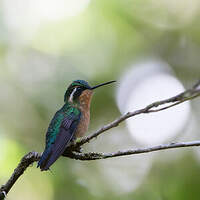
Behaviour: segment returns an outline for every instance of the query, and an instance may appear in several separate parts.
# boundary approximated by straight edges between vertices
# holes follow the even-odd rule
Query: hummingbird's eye
[[[81,87],[77,87],[73,95],[73,99],[75,99],[80,96],[82,92],[82,91],[85,89]]]
[[[75,91],[82,91],[82,88],[81,87],[77,87],[77,90]]]

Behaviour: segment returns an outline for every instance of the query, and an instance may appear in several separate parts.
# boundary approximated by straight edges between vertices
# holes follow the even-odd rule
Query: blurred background
[[[116,84],[104,87],[95,92],[91,107],[91,123],[88,133],[92,132],[128,111],[133,111],[155,101],[173,96],[192,86],[200,78],[200,0],[158,0],[47,0],[0,0],[0,133],[0,184],[5,183],[24,154],[32,150],[43,152],[46,130],[53,115],[63,104],[63,98],[65,90],[72,80],[81,79],[87,80],[92,85],[111,80],[117,80]],[[36,200],[61,200],[65,199],[76,200],[107,200],[111,199],[120,200],[161,200],[174,199],[178,200],[199,199],[200,171],[200,153],[199,148],[179,149],[97,161],[77,161],[61,157],[51,168],[52,172],[41,172],[36,168],[36,164],[29,168],[13,187],[8,196],[9,200],[19,200],[23,199]],[[165,111],[151,114],[138,116],[125,122],[118,127],[108,131],[89,144],[83,146],[85,151],[109,152],[124,149],[150,146],[163,143],[181,141],[188,141],[199,139],[199,132],[200,100],[196,99]]]

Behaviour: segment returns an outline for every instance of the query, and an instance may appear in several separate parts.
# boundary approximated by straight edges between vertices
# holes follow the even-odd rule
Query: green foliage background
[[[171,65],[176,75],[186,87],[191,86],[200,76],[200,15],[200,3],[194,0],[190,1],[182,0],[178,1],[132,0],[92,0],[87,8],[80,14],[69,19],[63,19],[55,21],[42,21],[36,28],[27,22],[31,16],[27,16],[26,24],[14,29],[10,28],[5,12],[4,1],[0,2],[0,118],[0,184],[5,183],[22,156],[27,152],[33,150],[41,152],[43,148],[46,129],[53,114],[63,103],[63,96],[67,86],[75,79],[86,79],[93,85],[109,80],[119,80],[123,72],[127,69],[131,63],[144,56],[154,56],[159,57]],[[161,200],[174,199],[178,200],[199,199],[200,171],[200,162],[194,155],[191,148],[186,150],[177,150],[181,155],[173,159],[163,158],[162,153],[157,153],[157,158],[146,177],[136,189],[127,193],[118,193],[104,185],[100,175],[96,171],[99,166],[99,162],[82,162],[63,158],[59,159],[52,168],[52,173],[48,172],[42,173],[36,168],[35,164],[30,168],[26,172],[15,185],[9,194],[9,199],[61,200],[65,199],[76,200],[80,199],[95,200],[121,199],[126,200]],[[110,86],[95,93],[92,104],[90,133],[120,115],[115,100],[115,90]],[[191,132],[199,134],[200,101],[197,99],[192,102],[192,111],[198,125]],[[107,148],[103,144],[96,149],[103,151]],[[175,151],[168,151],[166,155],[173,157]],[[86,178],[93,187],[84,183]],[[15,3],[7,9],[16,8]],[[122,124],[122,132],[127,130]],[[80,172],[77,175],[77,165]],[[93,150],[97,147],[93,146]]]

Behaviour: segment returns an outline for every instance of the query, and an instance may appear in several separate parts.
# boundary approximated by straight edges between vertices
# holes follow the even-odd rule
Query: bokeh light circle
[[[124,112],[132,111],[143,108],[148,105],[156,101],[162,100],[176,95],[184,91],[184,88],[180,81],[174,76],[165,68],[170,68],[164,62],[150,61],[151,65],[148,65],[148,62],[145,62],[144,66],[139,65],[139,68],[137,68],[137,64],[133,66],[132,72],[136,73],[128,73],[129,80],[129,84],[126,85],[129,89],[128,93],[123,97],[126,97],[122,105],[120,110]],[[162,143],[178,135],[183,129],[188,119],[190,112],[190,104],[187,102],[184,103],[163,111],[149,114],[144,114],[131,118],[126,121],[128,129],[135,140],[141,144],[149,144],[149,145]],[[126,79],[126,73],[124,78],[128,84],[128,82]],[[118,98],[118,105],[120,105],[120,101]],[[152,72],[150,73],[144,73],[146,72]],[[121,82],[123,83],[123,78]]]

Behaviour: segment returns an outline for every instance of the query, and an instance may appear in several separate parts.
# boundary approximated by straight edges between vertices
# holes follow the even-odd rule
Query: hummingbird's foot
[[[76,141],[76,139],[77,138],[73,137],[70,142],[71,142],[72,145],[75,145]]]

